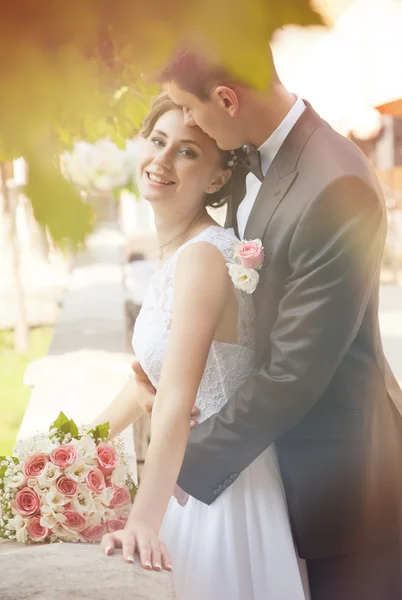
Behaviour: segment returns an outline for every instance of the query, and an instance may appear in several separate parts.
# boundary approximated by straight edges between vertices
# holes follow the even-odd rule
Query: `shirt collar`
[[[295,103],[277,128],[263,144],[257,149],[260,151],[261,159],[261,164],[263,175],[265,176],[273,160],[290,132],[306,108],[306,106],[301,97],[297,96]]]

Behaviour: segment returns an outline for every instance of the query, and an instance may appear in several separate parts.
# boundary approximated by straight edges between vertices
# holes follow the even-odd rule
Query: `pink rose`
[[[245,268],[257,269],[261,267],[264,259],[264,251],[260,240],[255,240],[253,241],[249,241],[241,242],[237,247],[237,253],[240,259],[242,266]]]
[[[103,442],[97,446],[97,455],[100,469],[104,475],[109,475],[114,469],[118,464],[118,457],[116,451],[113,446],[107,443]]]
[[[110,508],[119,509],[123,508],[128,505],[131,501],[131,497],[128,488],[117,488],[114,492],[113,498],[110,503]]]
[[[100,469],[92,469],[88,474],[86,480],[88,488],[92,491],[97,493],[101,493],[105,488],[105,481],[103,473]]]
[[[27,526],[27,531],[29,536],[33,541],[37,542],[44,541],[50,531],[48,528],[44,527],[40,524],[40,517],[38,516],[30,519]]]
[[[112,533],[113,532],[124,529],[125,525],[120,519],[112,519],[108,521],[107,521],[106,525],[107,525],[108,532]]]
[[[27,517],[35,515],[39,511],[40,505],[40,500],[37,494],[33,490],[28,487],[25,487],[17,493],[15,499],[12,503],[12,509],[23,517]]]
[[[29,457],[25,461],[23,467],[23,472],[27,478],[36,477],[40,475],[43,471],[48,461],[47,457],[43,454],[37,454]]]
[[[99,542],[105,534],[107,530],[104,524],[90,526],[83,531],[82,534],[84,538],[87,542]]]
[[[64,522],[64,526],[69,529],[74,531],[81,532],[85,529],[87,524],[86,520],[84,516],[78,512],[73,510],[65,510],[63,514],[66,518],[66,521]]]
[[[72,445],[65,445],[58,447],[51,452],[50,457],[51,462],[59,467],[64,468],[72,464],[76,459],[77,455],[76,448]]]
[[[72,479],[66,476],[60,476],[56,483],[56,487],[60,493],[66,496],[73,496],[76,494],[78,487],[78,483]]]

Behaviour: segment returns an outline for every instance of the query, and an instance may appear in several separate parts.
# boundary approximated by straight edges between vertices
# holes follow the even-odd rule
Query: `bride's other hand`
[[[129,563],[134,563],[134,553],[138,552],[141,565],[144,569],[149,570],[161,571],[163,567],[166,571],[172,571],[171,560],[169,553],[163,541],[160,540],[155,530],[145,524],[134,522],[124,529],[104,535],[101,543],[101,547],[105,554],[109,555],[113,554],[115,548],[122,548],[124,560]]]
[[[132,369],[135,375],[135,379],[138,387],[138,403],[144,412],[146,412],[151,418],[156,391],[140,364],[136,359],[132,364]],[[193,407],[191,414],[190,426],[193,430],[198,424],[197,419],[199,416],[200,412],[197,407]]]

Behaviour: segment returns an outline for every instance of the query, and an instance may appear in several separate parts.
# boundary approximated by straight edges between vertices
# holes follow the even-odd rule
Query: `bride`
[[[182,111],[163,93],[156,100],[142,127],[143,144],[138,169],[138,184],[141,194],[153,207],[160,250],[160,267],[152,279],[134,329],[133,345],[136,356],[157,391],[152,417],[152,435],[139,490],[125,529],[105,536],[102,542],[104,553],[110,554],[120,545],[126,561],[133,562],[137,550],[143,568],[172,570],[178,600],[304,600],[306,596],[291,533],[282,483],[273,446],[266,450],[240,475],[233,474],[225,490],[210,507],[191,497],[184,507],[173,496],[190,430],[190,415],[194,405],[199,409],[201,421],[218,411],[254,369],[254,319],[253,296],[235,289],[226,265],[237,240],[233,231],[221,228],[208,214],[206,207],[222,205],[230,195],[232,168],[231,153],[219,150],[214,141],[198,128],[185,126]],[[116,435],[141,414],[142,410],[134,380],[130,380],[114,401],[95,422],[110,421],[112,435]]]

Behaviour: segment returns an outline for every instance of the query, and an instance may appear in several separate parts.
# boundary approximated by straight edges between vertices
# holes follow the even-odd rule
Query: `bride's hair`
[[[148,138],[151,134],[158,120],[166,113],[172,110],[181,110],[183,109],[172,101],[166,92],[161,92],[154,100],[150,111],[145,118],[140,129],[139,134],[144,138]],[[220,207],[227,203],[231,199],[234,188],[234,179],[232,176],[225,185],[214,194],[206,194],[205,206],[216,208]],[[221,157],[221,162],[222,168],[227,169],[231,168],[229,165],[233,158],[230,152],[218,149]]]

